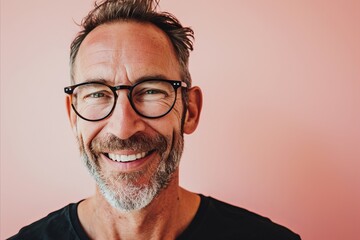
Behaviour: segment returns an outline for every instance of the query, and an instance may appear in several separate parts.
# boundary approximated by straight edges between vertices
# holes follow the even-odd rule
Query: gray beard
[[[166,188],[173,177],[174,173],[178,168],[184,145],[183,134],[174,132],[172,141],[159,134],[153,138],[149,138],[142,134],[135,135],[127,140],[122,140],[113,135],[109,135],[104,139],[94,139],[91,143],[91,150],[85,151],[83,139],[78,139],[80,148],[81,157],[89,172],[94,178],[102,194],[111,206],[121,211],[132,211],[141,209],[147,206],[162,190]],[[114,151],[114,150],[127,149],[147,151],[155,148],[160,156],[160,161],[155,170],[150,163],[143,170],[129,173],[124,173],[112,172],[104,173],[101,169],[98,162],[99,154],[105,150]],[[145,175],[149,177],[149,181],[141,184],[137,183],[138,178]],[[118,186],[120,182],[122,187]],[[171,150],[166,154],[168,149]]]

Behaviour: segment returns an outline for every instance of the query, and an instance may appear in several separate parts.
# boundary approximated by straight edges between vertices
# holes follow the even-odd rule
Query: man
[[[212,198],[190,192],[179,186],[179,163],[183,148],[183,133],[191,134],[198,125],[202,104],[202,94],[199,87],[192,87],[188,66],[189,52],[192,48],[193,30],[183,27],[173,15],[156,11],[157,1],[145,0],[106,0],[97,5],[82,22],[83,29],[71,44],[71,71],[72,85],[65,88],[68,114],[73,131],[77,138],[82,158],[97,184],[95,195],[75,204],[71,204],[24,228],[13,239],[278,239],[300,239],[299,236],[267,219],[245,210],[219,201]]]

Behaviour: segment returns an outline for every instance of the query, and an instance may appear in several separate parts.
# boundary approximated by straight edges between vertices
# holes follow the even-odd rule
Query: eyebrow
[[[150,75],[144,76],[134,80],[133,83],[134,84],[138,82],[142,82],[141,81],[154,79],[159,80],[173,80],[171,79],[170,79],[164,75],[160,74],[155,74],[157,75]]]
[[[97,82],[107,84],[108,84],[112,81],[107,80],[103,78],[91,78],[87,79],[80,83],[95,82]]]
[[[158,80],[176,80],[174,79],[170,79],[164,75],[162,74],[156,74],[154,75],[149,75],[143,76],[132,81],[129,82],[133,83],[130,85],[133,85],[137,83],[142,81],[155,79]],[[107,80],[103,78],[89,78],[84,81],[81,83],[92,82],[97,82],[106,84],[110,86],[112,86],[114,85],[114,81],[112,80]]]

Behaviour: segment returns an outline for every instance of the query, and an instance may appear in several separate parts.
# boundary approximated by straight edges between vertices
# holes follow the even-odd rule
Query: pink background
[[[273,0],[176,1],[162,0],[161,9],[175,13],[185,25],[191,25],[196,32],[195,50],[191,56],[191,71],[195,84],[202,87],[204,95],[204,107],[199,129],[192,135],[186,136],[185,151],[181,166],[181,183],[188,189],[206,194],[252,210],[288,227],[301,235],[303,239],[316,240],[359,239],[360,229],[360,0]],[[68,61],[69,45],[78,29],[74,22],[79,22],[91,7],[91,1],[1,0],[1,240],[15,233],[23,226],[71,202],[75,202],[93,193],[94,184],[78,157],[77,147],[66,116],[63,87],[69,84]]]

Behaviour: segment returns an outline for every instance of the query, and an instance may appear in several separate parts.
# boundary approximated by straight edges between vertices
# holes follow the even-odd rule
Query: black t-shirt
[[[288,229],[284,227],[274,223],[268,219],[244,209],[220,201],[213,198],[200,195],[201,199],[200,206],[194,218],[187,228],[176,240],[300,240],[299,236]],[[78,203],[72,203],[65,207],[48,215],[44,218],[37,221],[21,229],[18,234],[8,240],[31,240],[35,239],[44,240],[90,240],[81,225],[78,217],[77,210]]]

